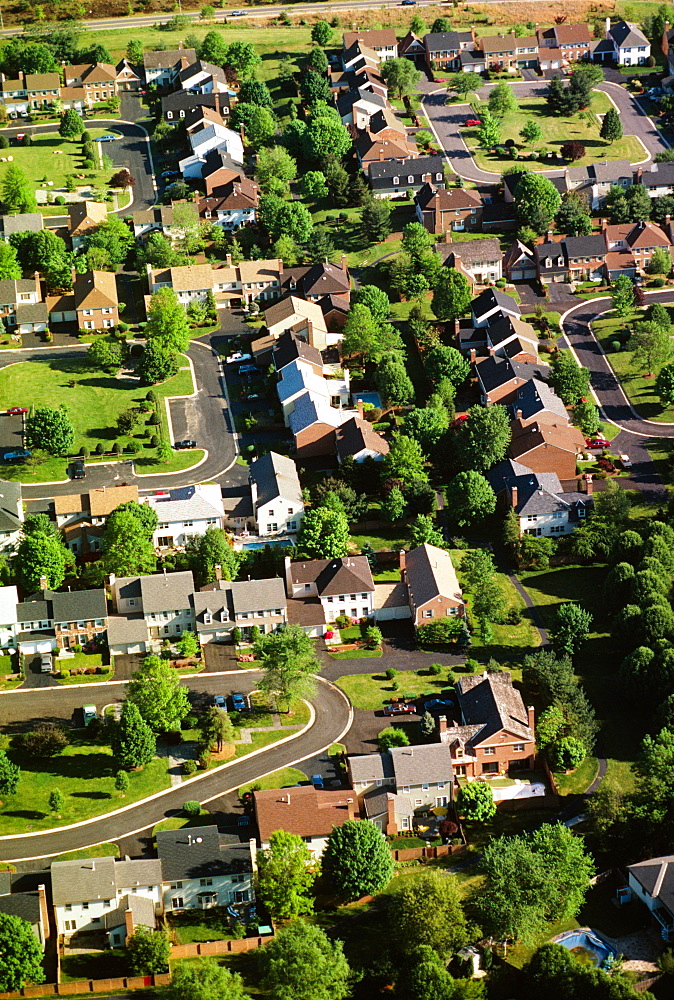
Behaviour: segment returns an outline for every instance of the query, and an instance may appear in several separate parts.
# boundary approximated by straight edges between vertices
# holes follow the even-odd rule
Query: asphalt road
[[[74,827],[0,838],[0,861],[20,861],[38,858],[51,858],[64,852],[86,848],[102,842],[113,842],[144,830],[181,809],[186,798],[198,799],[202,804],[225,795],[268,773],[318,755],[344,734],[351,724],[352,714],[347,698],[335,687],[319,677],[317,696],[313,702],[316,718],[308,730],[285,744],[271,746],[255,755],[246,757],[168,790],[149,802],[132,804],[113,814],[108,814]],[[214,691],[231,690],[232,678],[197,677],[186,679],[195,699],[204,698]],[[62,707],[57,707],[56,692],[49,688],[49,704],[41,706],[49,719],[57,712],[62,716],[75,707],[76,688],[65,688],[60,696]],[[4,726],[4,715],[17,711],[4,703],[16,701],[25,714],[27,707],[22,693],[0,696],[0,725]],[[252,687],[254,677],[242,672],[236,679],[234,689],[241,690]],[[35,699],[28,710],[36,720],[41,718],[40,696],[32,691],[28,697]],[[108,683],[102,690],[106,702],[114,700],[113,689],[121,686]],[[87,704],[93,691],[88,687],[86,696]],[[82,694],[76,704],[81,704]]]

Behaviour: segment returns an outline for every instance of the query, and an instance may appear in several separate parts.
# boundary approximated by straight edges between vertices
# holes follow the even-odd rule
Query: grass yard
[[[153,839],[158,831],[171,831],[185,828],[198,827],[215,823],[215,817],[202,808],[198,816],[189,817],[185,815],[171,816],[155,825],[152,831]]]
[[[641,320],[645,318],[643,310],[636,310],[625,322],[610,313],[592,323],[592,328],[631,403],[643,418],[660,422],[674,422],[674,408],[664,407],[655,392],[655,377],[646,377],[634,367],[632,351],[624,349],[616,352],[611,345],[617,339],[625,340],[635,320]],[[674,317],[674,310],[667,306],[670,316]]]
[[[18,399],[22,405],[66,405],[75,429],[74,453],[85,445],[92,453],[99,442],[109,451],[117,439],[121,444],[133,442],[143,450],[135,459],[136,468],[143,473],[178,471],[190,467],[203,457],[203,451],[174,452],[171,461],[163,464],[158,462],[155,450],[145,446],[155,428],[145,426],[133,437],[118,437],[115,426],[119,414],[145,399],[147,390],[134,379],[119,379],[90,369],[83,355],[44,361],[38,359],[9,366],[0,371],[0,408],[16,405]],[[67,458],[51,458],[38,465],[0,465],[0,477],[30,483],[62,480],[66,478]],[[185,367],[170,379],[154,388],[159,400],[159,410],[167,433],[164,397],[189,395],[195,390],[191,370]],[[141,436],[148,430],[148,438]]]
[[[530,149],[547,149],[559,154],[559,150],[564,141],[575,140],[582,142],[586,148],[586,157],[574,162],[572,166],[588,166],[600,160],[626,159],[636,163],[645,157],[644,148],[634,136],[627,135],[615,142],[607,143],[599,137],[599,122],[591,127],[577,115],[561,117],[547,114],[547,103],[544,98],[528,98],[521,102],[517,111],[506,116],[502,121],[501,140],[513,139],[519,147],[523,144],[519,134],[527,119],[532,119],[542,128],[543,139]],[[477,130],[467,129],[462,133],[479,167],[485,170],[500,173],[515,162],[509,157],[501,157],[491,154],[477,146]],[[592,91],[591,109],[596,115],[603,114],[613,106],[604,92]],[[533,161],[526,159],[526,168],[533,170],[547,170],[556,165],[548,161]],[[479,111],[487,108],[487,102],[476,102],[475,106]]]
[[[104,843],[92,847],[61,854],[52,860],[59,861],[82,860],[91,858],[108,857],[118,858],[120,855],[119,847],[111,843]]]
[[[66,141],[59,136],[57,131],[51,132],[35,128],[30,146],[14,145],[7,152],[14,157],[13,163],[23,170],[36,189],[42,188],[46,190],[62,189],[66,187],[66,175],[87,175],[77,179],[78,184],[85,186],[91,184],[97,185],[105,182],[113,171],[99,169],[100,161],[96,155],[94,168],[85,168],[80,142]],[[88,131],[92,140],[107,133],[105,129],[93,128]],[[52,188],[47,188],[46,183],[48,180],[53,182]],[[106,154],[105,144],[102,144],[101,153]],[[1,182],[6,167],[0,173]],[[62,213],[67,210],[63,206]]]
[[[583,794],[596,778],[598,771],[598,762],[596,757],[590,756],[583,761],[575,770],[568,774],[560,772],[554,774],[555,781],[560,795],[570,795]]]
[[[124,806],[169,787],[170,781],[167,771],[167,758],[157,758],[141,771],[129,773],[130,788],[123,800],[114,787],[116,770],[110,746],[88,742],[86,730],[74,730],[69,733],[71,741],[62,754],[50,759],[30,759],[18,751],[11,750],[9,755],[21,765],[21,778],[16,795],[4,797],[0,811],[0,835],[10,835],[45,829],[81,821]],[[56,787],[64,794],[66,804],[59,818],[55,817],[49,810],[48,797]]]
[[[65,983],[91,979],[115,978],[127,976],[130,972],[125,949],[117,949],[104,951],[69,955],[65,955],[61,960],[61,982]]]
[[[383,526],[376,529],[377,534],[351,535],[351,543],[354,551],[360,552],[365,541],[369,541],[374,550],[386,550],[395,548],[398,546],[403,547],[406,543],[405,525],[392,525],[390,526]]]
[[[418,672],[409,671],[399,672],[396,677],[398,689],[392,687],[393,681],[386,679],[383,673],[345,675],[335,682],[348,696],[355,708],[366,710],[379,710],[393,698],[428,698],[439,697],[443,691],[451,695],[453,688],[453,676],[451,667],[445,667],[441,675],[433,676],[424,671],[421,677]],[[396,717],[394,721],[400,721],[400,717]]]
[[[252,783],[244,785],[239,788],[239,796],[243,796],[247,792],[251,790],[253,786],[258,790],[275,789],[279,789],[296,785],[302,783],[307,783],[307,777],[304,773],[293,767],[286,767],[270,774]]]

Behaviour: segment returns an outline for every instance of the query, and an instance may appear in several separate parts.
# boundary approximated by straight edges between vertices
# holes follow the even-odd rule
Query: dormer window
[[[557,259],[558,266],[563,266],[564,261],[562,256],[559,256]]]
[[[396,185],[396,186],[400,183],[400,179],[399,176],[394,176],[393,181],[394,185]]]
[[[208,625],[212,624],[212,616],[211,612],[207,610],[207,611],[204,612],[204,624]]]
[[[220,613],[220,621],[225,622],[229,620],[228,612],[224,609],[222,609]]]
[[[413,175],[408,175],[408,177],[407,179],[409,184],[413,184],[414,183],[414,179]]]

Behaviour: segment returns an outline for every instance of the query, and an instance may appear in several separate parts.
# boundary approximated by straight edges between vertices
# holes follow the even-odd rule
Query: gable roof
[[[434,545],[424,543],[405,554],[405,577],[411,594],[417,607],[424,605],[440,596],[463,602],[462,593],[453,563],[448,552]]]
[[[339,827],[349,820],[357,817],[358,807],[355,794],[347,790],[319,790],[309,785],[278,790],[274,789],[253,792],[255,814],[257,821],[260,843],[266,843],[274,831],[283,830],[304,837],[327,836],[335,827]]]
[[[591,39],[588,25],[585,22],[580,24],[567,24],[555,25],[552,29],[559,45],[578,43],[589,43]]]
[[[375,781],[394,777],[393,760],[389,752],[350,756],[348,758],[348,765],[352,782]]]
[[[302,492],[295,462],[290,458],[271,451],[257,459],[251,464],[249,471],[250,480],[257,485],[258,504],[265,504],[277,498],[302,503]]]
[[[415,196],[415,200],[422,211],[431,208],[442,211],[459,211],[482,205],[482,199],[477,192],[464,188],[438,188],[433,183],[426,181]]]
[[[371,48],[382,47],[397,47],[397,37],[394,29],[380,29],[378,30],[363,30],[359,31],[345,32],[343,36],[343,47],[348,50],[355,42],[361,42],[365,45]]]
[[[416,785],[424,783],[434,783],[438,781],[451,781],[453,777],[453,771],[451,759],[451,748],[443,743],[436,743],[427,745],[395,747],[389,751],[392,761],[396,784],[398,791],[405,785]]]
[[[303,295],[317,295],[350,293],[350,281],[348,269],[345,262],[343,266],[325,261],[310,266],[284,269],[281,276],[281,285],[285,292],[297,287]]]
[[[477,264],[489,260],[501,261],[504,256],[500,248],[500,241],[496,238],[483,238],[474,240],[436,244],[434,249],[443,259],[443,263],[447,264],[450,256],[458,257],[465,264]]]
[[[193,48],[185,49],[169,50],[148,52],[144,54],[143,60],[144,68],[149,69],[176,68],[182,64],[189,65],[197,60],[196,52]]]
[[[563,402],[556,394],[548,384],[536,378],[532,378],[518,389],[516,401],[510,405],[511,412],[515,417],[520,410],[523,419],[530,419],[543,410],[551,412],[564,420],[569,419]]]
[[[106,271],[88,271],[81,274],[76,274],[74,282],[74,296],[77,309],[88,308],[117,307],[118,302],[115,273]]]
[[[43,215],[39,212],[33,213],[25,213],[13,215],[6,215],[2,217],[2,229],[5,236],[21,232],[35,232],[40,231],[44,228]]]
[[[541,447],[545,449],[549,448],[575,455],[584,450],[585,444],[584,437],[578,429],[566,423],[562,425],[556,425],[538,422],[524,424],[519,420],[514,420],[511,426],[512,435],[508,450],[511,456],[517,461],[534,449]]]
[[[319,596],[326,596],[367,591],[374,592],[375,588],[369,563],[365,556],[359,555],[330,560],[312,560],[292,562],[290,566],[290,577],[293,583],[315,583]]]
[[[489,53],[505,51],[510,51],[514,52],[517,47],[527,43],[526,38],[517,38],[514,34],[483,36],[480,40],[481,46],[485,54]],[[534,40],[537,45],[537,38]]]
[[[494,355],[477,360],[475,367],[478,378],[486,393],[511,381],[517,381],[523,384],[532,378],[546,378],[550,370],[548,366],[539,362],[535,363],[518,361],[508,357],[502,357]]]
[[[510,673],[505,671],[500,673],[477,675],[459,678],[455,686],[462,715],[467,725],[481,724],[482,728],[473,742],[479,744],[503,729],[527,740],[534,740],[534,733],[528,722],[528,716],[520,692],[513,686]]]
[[[69,204],[67,208],[67,213],[69,217],[69,231],[71,236],[86,232],[107,220],[107,209],[106,205],[95,201],[83,201]]]
[[[496,494],[506,492],[512,497],[513,486],[517,489],[517,502],[514,508],[519,516],[546,514],[559,512],[571,515],[579,508],[591,509],[593,505],[593,496],[574,492],[563,493],[560,481],[556,473],[535,473],[528,467],[512,459],[505,459],[485,474]]]
[[[12,533],[19,529],[23,521],[22,516],[23,511],[22,502],[22,489],[20,483],[3,480],[0,480],[0,532]]]
[[[190,598],[195,589],[192,571],[183,571],[176,573],[164,573],[139,578],[139,583],[144,614],[169,610],[190,608]]]
[[[373,429],[372,424],[358,416],[353,416],[343,422],[336,432],[336,447],[338,455],[341,460],[358,454],[364,450],[370,450],[382,455],[388,454],[390,447],[387,441]]]
[[[323,362],[320,351],[305,341],[293,330],[286,330],[275,343],[273,349],[273,357],[276,370],[280,371],[286,366],[299,359],[313,365],[322,370]]]
[[[176,488],[143,498],[143,502],[148,504],[157,514],[160,522],[174,523],[178,522],[217,519],[223,517],[223,512],[220,487],[216,484],[198,484],[196,485]]]
[[[627,47],[650,46],[648,40],[637,24],[621,20],[611,26],[608,33],[615,42],[618,47]]]
[[[472,32],[461,32],[451,31],[449,32],[433,32],[427,33],[424,37],[424,43],[428,52],[439,51],[459,51],[462,43],[468,43],[472,42]]]
[[[293,410],[288,416],[288,421],[291,432],[296,436],[303,431],[317,423],[322,423],[335,429],[341,425],[343,418],[342,412],[326,404],[320,405],[319,401],[313,398],[309,392],[305,392],[293,401]]]
[[[498,308],[519,317],[522,313],[516,300],[511,296],[497,288],[491,287],[486,289],[471,302],[471,309],[473,314],[477,320],[494,309]]]
[[[658,900],[674,917],[674,854],[650,859],[628,866],[627,870],[643,888],[650,897]]]
[[[443,161],[435,156],[425,156],[416,158],[398,159],[392,159],[380,161],[373,161],[368,164],[368,171],[371,179],[391,178],[395,176],[412,175],[417,178],[428,173],[435,179],[436,173],[440,173],[442,180],[443,174]]]
[[[164,882],[204,878],[239,872],[252,871],[252,861],[248,839],[242,840],[236,832],[220,833],[216,825],[205,825],[175,830],[159,831],[156,836],[156,849],[162,868]]]

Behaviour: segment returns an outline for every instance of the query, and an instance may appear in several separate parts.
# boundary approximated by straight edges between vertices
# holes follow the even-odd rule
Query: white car
[[[240,352],[236,352],[226,358],[226,363],[229,364],[239,362],[252,360],[252,355],[246,353]]]
[[[627,454],[621,454],[619,457],[622,467],[627,470],[632,468],[632,462],[630,458]]]

